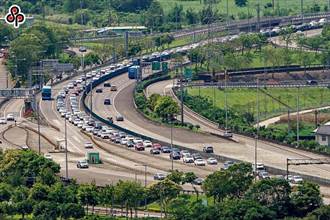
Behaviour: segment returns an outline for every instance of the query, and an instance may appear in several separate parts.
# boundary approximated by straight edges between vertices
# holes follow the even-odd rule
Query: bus
[[[52,98],[51,90],[51,86],[43,86],[41,94],[42,94],[42,100],[51,100]]]

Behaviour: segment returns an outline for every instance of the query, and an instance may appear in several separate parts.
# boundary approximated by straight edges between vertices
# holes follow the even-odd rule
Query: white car
[[[75,119],[73,122],[73,123],[76,127],[80,122],[80,120],[79,119]]]
[[[89,148],[93,148],[93,144],[90,142],[86,142],[84,146],[84,147],[88,149]]]
[[[100,137],[103,139],[109,139],[110,138],[110,134],[106,132],[101,132]]]
[[[84,124],[82,121],[79,121],[79,123],[77,125],[78,128],[82,128]]]
[[[212,165],[217,165],[218,163],[217,159],[210,157],[212,158],[208,158],[207,160],[207,164]]]
[[[11,114],[7,114],[6,120],[9,121],[14,121],[15,119],[14,115],[10,113]]]
[[[194,163],[194,158],[190,155],[188,156],[184,156],[183,158],[183,162],[186,163]]]
[[[300,176],[293,176],[292,180],[290,181],[295,184],[299,184],[299,183],[303,182],[303,178]]]
[[[66,112],[67,111],[63,112],[60,113],[61,117],[66,117],[64,116],[68,113]]]
[[[74,88],[74,84],[73,83],[69,83],[68,86],[69,89],[73,89]]]
[[[126,138],[122,138],[120,142],[121,145],[126,145],[128,141]]]
[[[148,140],[144,140],[146,141],[143,141],[143,144],[145,148],[152,147],[152,142]]]
[[[44,154],[44,157],[47,159],[52,160],[52,156],[49,154]]]
[[[143,140],[139,138],[135,138],[133,141],[134,144],[143,143]]]
[[[205,166],[206,164],[205,160],[203,159],[196,159],[194,162],[195,165],[198,166]]]
[[[95,127],[89,126],[85,128],[85,131],[88,132],[93,132],[94,128]]]
[[[6,124],[7,122],[6,118],[2,117],[4,118],[0,118],[0,124]]]

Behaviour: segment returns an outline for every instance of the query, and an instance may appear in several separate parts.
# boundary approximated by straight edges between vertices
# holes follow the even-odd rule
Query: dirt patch
[[[300,115],[299,120],[302,122],[311,123],[315,123],[322,124],[326,123],[330,121],[330,113],[318,113],[317,115],[314,113],[305,113],[307,114]],[[282,116],[278,122],[279,123],[287,123],[288,121],[288,116]],[[294,115],[290,117],[290,121],[292,122],[296,122],[296,115]]]

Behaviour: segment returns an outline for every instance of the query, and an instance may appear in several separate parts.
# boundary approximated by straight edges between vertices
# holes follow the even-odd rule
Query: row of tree
[[[94,211],[95,206],[105,207],[108,214],[115,208],[125,209],[126,215],[132,218],[137,215],[137,209],[152,203],[157,203],[167,219],[237,219],[254,220],[282,218],[288,216],[303,217],[307,215],[324,216],[320,219],[329,219],[329,207],[323,205],[318,185],[308,182],[304,182],[292,188],[286,180],[280,179],[269,179],[254,182],[251,164],[242,163],[233,165],[229,169],[215,172],[207,176],[202,186],[205,196],[200,195],[193,183],[197,177],[193,172],[185,173],[175,170],[168,175],[165,180],[156,182],[144,187],[138,182],[132,181],[120,181],[116,184],[98,188],[95,183],[78,185],[74,181],[63,183],[57,175],[60,169],[59,165],[31,151],[9,150],[0,153],[0,169],[2,174],[0,178],[0,213],[2,217],[20,214],[24,220],[26,215],[32,214],[33,219],[44,220],[50,220],[59,218],[66,219],[80,219]],[[190,183],[195,190],[197,196],[181,195],[182,184]]]

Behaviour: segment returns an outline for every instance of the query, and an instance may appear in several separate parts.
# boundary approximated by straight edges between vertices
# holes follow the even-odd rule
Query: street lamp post
[[[170,138],[171,152],[172,156],[171,159],[171,169],[173,172],[174,168],[173,153],[173,126],[172,117],[171,119],[170,114],[168,117],[170,121]]]
[[[67,142],[67,120],[65,116],[65,172],[66,180],[68,180],[68,157]]]
[[[259,137],[260,121],[260,117],[259,100],[259,79],[257,79],[257,95],[256,99],[257,105],[257,129],[255,137],[255,153],[254,151],[255,155],[254,168],[255,178],[257,175],[257,167],[258,153],[257,155],[258,151],[258,141]]]

